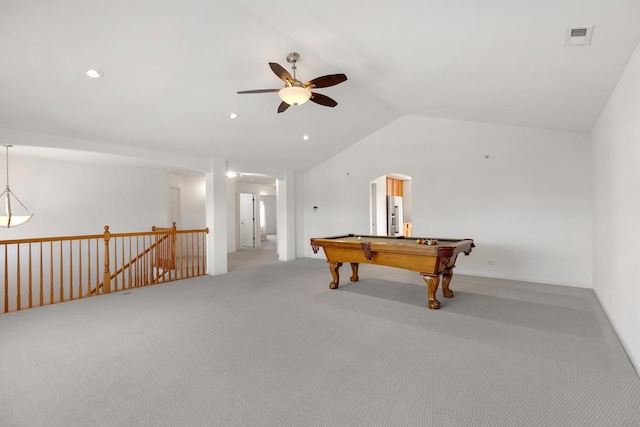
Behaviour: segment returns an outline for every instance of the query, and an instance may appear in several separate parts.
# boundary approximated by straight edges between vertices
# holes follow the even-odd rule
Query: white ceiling
[[[357,0],[292,1],[273,0],[60,0],[53,2],[30,0],[0,0],[0,143],[93,151],[161,161],[204,170],[209,157],[226,158],[234,171],[307,170],[405,114],[547,128],[589,133],[640,39],[640,0]],[[337,86],[316,90],[335,99],[340,105],[331,109],[310,102],[277,115],[278,93],[238,95],[236,91],[283,86],[267,64],[275,61],[290,70],[285,58],[292,50],[301,53],[298,69],[302,82],[326,74],[345,73],[349,80]],[[592,44],[587,47],[564,46],[568,26],[594,25]],[[104,71],[104,79],[90,80],[83,72],[92,66]],[[232,110],[240,115],[235,121],[227,117]]]

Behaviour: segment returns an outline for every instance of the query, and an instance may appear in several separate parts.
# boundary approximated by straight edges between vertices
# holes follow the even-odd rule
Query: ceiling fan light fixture
[[[310,100],[316,104],[328,107],[335,107],[339,103],[327,96],[316,92],[310,92],[312,90],[334,86],[347,80],[346,74],[336,74],[320,76],[303,84],[297,77],[297,71],[296,62],[300,56],[297,52],[292,52],[287,57],[287,62],[292,63],[292,73],[290,73],[280,65],[274,62],[269,62],[269,66],[276,76],[280,78],[285,84],[285,87],[281,89],[262,89],[242,91],[236,92],[239,94],[244,94],[267,93],[278,92],[281,102],[276,112],[281,113],[285,111],[292,105],[300,105]]]
[[[303,104],[308,101],[311,97],[311,92],[307,89],[303,87],[299,86],[289,86],[280,90],[278,93],[281,100],[290,105],[299,105]]]

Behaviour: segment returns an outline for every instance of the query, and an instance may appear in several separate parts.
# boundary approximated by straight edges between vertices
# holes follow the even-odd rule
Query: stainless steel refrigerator
[[[401,196],[387,196],[387,234],[390,236],[403,236],[403,221],[402,198]]]

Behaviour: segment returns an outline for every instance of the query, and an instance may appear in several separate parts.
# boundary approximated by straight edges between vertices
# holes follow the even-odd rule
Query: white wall
[[[152,225],[166,226],[168,219],[168,176],[166,171],[155,169],[130,166],[115,166],[17,156],[10,153],[10,179],[11,189],[34,214],[30,222],[22,226],[8,229],[0,228],[0,240],[39,237],[94,234],[102,234],[105,225],[109,225],[111,233],[116,233],[151,230]]]
[[[304,226],[305,256],[314,257],[307,239],[346,233],[365,234],[369,233],[369,183],[379,176],[391,173],[401,173],[412,177],[412,219],[414,236],[433,236],[475,239],[477,247],[470,256],[459,259],[456,272],[461,273],[585,287],[592,286],[591,172],[589,136],[575,133],[410,116],[406,115],[306,173],[304,179]],[[318,206],[318,212],[313,212],[312,206]]]
[[[378,235],[387,235],[387,219],[386,188],[386,176],[381,176],[371,181],[371,185],[375,184],[375,218],[371,218],[372,224],[375,228],[371,234]],[[373,189],[372,191],[371,198],[373,200]],[[371,204],[373,204],[372,200]]]
[[[226,178],[226,194],[227,216],[227,253],[235,252],[240,245],[239,226],[239,202],[237,192],[237,183],[235,179]]]
[[[263,224],[264,233],[268,235],[272,235],[277,233],[277,215],[276,196],[271,196],[265,195],[260,197],[263,203],[264,201],[265,220],[265,224]]]
[[[204,176],[171,175],[165,170],[130,165],[121,166],[64,161],[15,155],[10,152],[10,177],[11,189],[34,214],[32,220],[23,226],[6,229],[0,228],[0,240],[39,237],[93,234],[102,234],[105,225],[109,225],[111,232],[116,233],[140,231],[150,231],[152,226],[168,226],[169,216],[168,206],[169,184],[181,189],[183,229],[197,229],[205,227],[204,202]]]
[[[638,274],[640,225],[640,46],[634,54],[592,133],[594,193],[594,290],[638,371],[640,372],[640,289],[637,278]]]
[[[199,229],[206,228],[205,201],[206,199],[204,175],[200,176],[183,176],[183,186],[182,190],[183,198],[182,202],[183,226],[184,229]]]
[[[181,195],[181,214],[182,224],[178,224],[180,229],[201,229],[206,228],[205,201],[206,197],[205,188],[205,180],[203,174],[193,175],[185,175],[173,173],[169,173],[169,185],[180,189]]]

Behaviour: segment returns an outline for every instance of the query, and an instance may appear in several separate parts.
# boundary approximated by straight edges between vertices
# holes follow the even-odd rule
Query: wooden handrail
[[[174,232],[178,229],[176,229],[176,224],[177,223],[173,222],[171,227],[165,228],[158,227],[156,226],[152,226],[152,231],[156,231],[166,233]]]
[[[0,278],[3,282],[3,313],[45,305],[142,286],[198,276],[206,273],[206,235],[209,229],[177,230],[174,223],[170,228],[152,227],[151,232],[111,233],[107,225],[102,234],[6,240],[0,240],[0,265],[4,265],[4,271]]]

